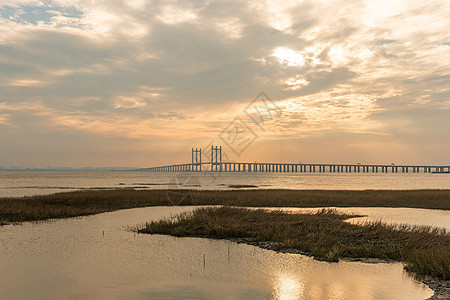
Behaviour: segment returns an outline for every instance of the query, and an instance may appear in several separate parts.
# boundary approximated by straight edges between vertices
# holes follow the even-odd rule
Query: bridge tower
[[[222,146],[218,147],[219,146],[211,146],[211,171],[222,171]]]
[[[197,149],[198,148],[192,148],[192,158],[191,167],[191,171],[201,171],[202,169],[202,152],[201,148]]]

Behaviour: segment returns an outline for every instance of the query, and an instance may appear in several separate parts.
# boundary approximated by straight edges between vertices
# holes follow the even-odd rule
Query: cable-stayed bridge
[[[282,172],[305,173],[366,173],[450,173],[450,165],[409,165],[383,164],[344,164],[322,163],[288,163],[266,162],[232,162],[222,161],[222,146],[211,146],[209,161],[202,161],[202,148],[192,148],[192,158],[190,163],[176,164],[140,169],[144,171],[161,172],[200,172],[204,171],[221,172]]]

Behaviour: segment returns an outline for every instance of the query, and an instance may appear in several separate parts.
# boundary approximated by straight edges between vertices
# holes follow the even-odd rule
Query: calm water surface
[[[173,188],[177,183],[189,188],[200,189],[220,190],[229,189],[227,185],[254,185],[260,188],[305,189],[336,189],[341,190],[388,189],[450,189],[450,174],[417,174],[412,173],[404,174],[341,173],[258,173],[163,173],[141,172],[31,172],[17,171],[15,172],[0,172],[0,197],[15,197],[45,194],[90,188],[121,188],[158,189]]]
[[[179,238],[157,235],[138,235],[128,230],[125,226],[168,217],[179,212],[190,210],[194,207],[154,207],[125,210],[86,217],[18,225],[0,226],[0,299],[125,299],[390,299],[424,299],[432,295],[432,291],[406,274],[399,263],[387,264],[369,264],[343,261],[336,263],[319,262],[300,255],[284,254],[226,241],[192,238]],[[94,188],[118,188],[157,189],[174,188],[178,182],[184,188],[219,190],[229,189],[228,185],[239,184],[255,185],[261,188],[320,189],[450,189],[449,174],[280,174],[172,173],[123,172],[0,172],[0,197],[17,197]],[[406,223],[450,228],[450,216],[448,212],[434,210],[378,208],[338,208],[342,211],[367,215],[366,219],[395,223]],[[289,209],[295,212],[306,211],[302,209]]]
[[[406,274],[399,263],[385,264],[371,264],[352,262],[329,263],[316,261],[305,256],[290,254],[282,254],[247,245],[237,244],[227,241],[192,238],[179,238],[157,235],[138,235],[126,230],[125,226],[168,217],[179,212],[190,210],[194,207],[154,207],[125,210],[86,217],[32,224],[0,226],[0,299],[71,299],[75,298],[98,299],[424,299],[432,295],[432,291]]]

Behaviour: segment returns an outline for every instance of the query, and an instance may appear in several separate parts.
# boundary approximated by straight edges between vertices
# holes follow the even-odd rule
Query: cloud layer
[[[0,135],[5,142],[0,151],[0,165],[38,166],[57,165],[126,165],[142,166],[188,160],[190,147],[204,147],[211,142],[220,144],[219,134],[236,117],[241,117],[258,136],[256,142],[234,160],[278,160],[280,155],[287,161],[385,162],[448,163],[450,127],[450,7],[446,0],[416,1],[222,1],[99,1],[87,0],[23,1],[0,1]],[[243,111],[260,91],[265,91],[283,113],[258,127]]]

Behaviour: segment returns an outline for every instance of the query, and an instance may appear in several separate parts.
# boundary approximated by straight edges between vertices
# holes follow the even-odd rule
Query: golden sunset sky
[[[192,147],[224,146],[227,161],[296,162],[450,164],[450,4],[449,0],[285,1],[169,1],[120,1],[70,0],[38,1],[0,1],[0,166],[42,167],[53,166],[128,166],[145,167],[190,161]],[[263,91],[270,99],[256,97]],[[254,120],[257,113],[262,121]]]

